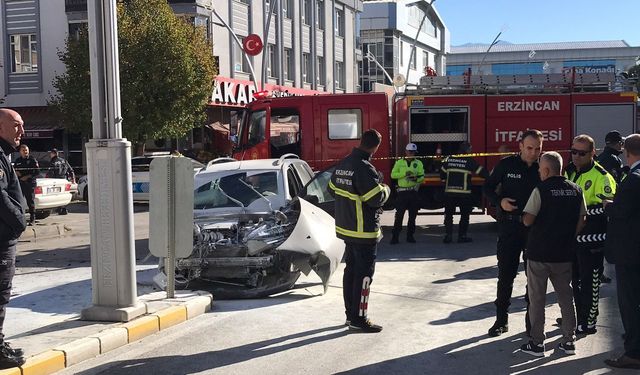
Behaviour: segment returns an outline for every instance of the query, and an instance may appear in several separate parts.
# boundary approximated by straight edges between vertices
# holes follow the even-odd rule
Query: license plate
[[[57,193],[61,192],[61,187],[49,187],[48,186],[47,191],[48,194],[53,193]]]

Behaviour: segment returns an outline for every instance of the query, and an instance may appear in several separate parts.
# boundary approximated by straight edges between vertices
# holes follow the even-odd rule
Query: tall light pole
[[[498,38],[499,38],[503,31],[500,31],[496,36],[492,42],[487,49],[487,50],[483,56],[483,60],[482,58],[480,65],[478,67],[478,72],[481,76],[483,72],[481,69],[489,52],[493,46],[497,44],[499,42]]]
[[[405,87],[409,80],[409,75],[411,64],[415,51],[417,42],[423,25],[433,4],[437,0],[432,0],[428,5],[425,11],[415,37],[412,44],[407,68]],[[422,1],[417,1],[419,2],[415,2],[405,5],[408,7],[413,6]]]
[[[82,310],[82,319],[106,321],[128,321],[146,312],[146,307],[137,301],[131,172],[131,143],[122,137],[122,123],[120,101],[119,63],[116,0],[88,0],[88,7],[92,115],[93,137],[86,145],[88,165],[91,260],[92,270],[92,306]]]

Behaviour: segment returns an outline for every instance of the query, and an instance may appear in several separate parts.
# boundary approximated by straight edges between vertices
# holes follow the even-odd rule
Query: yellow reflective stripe
[[[381,234],[381,230],[379,228],[379,230],[375,232],[353,231],[349,230],[336,226],[336,232],[338,233],[346,236],[355,238],[374,239],[378,238]]]
[[[330,181],[329,186],[332,189],[336,192],[336,194],[350,199],[353,200],[360,200],[360,198],[358,195],[350,193],[348,191],[338,188]]]
[[[463,169],[452,168],[447,170],[451,172],[456,172],[465,174],[471,174],[471,172],[467,170]]]
[[[356,212],[357,232],[364,232],[364,223],[362,209],[362,203],[360,200],[356,200],[355,203]]]
[[[369,192],[362,196],[362,200],[366,202],[378,193],[384,190],[384,186],[380,184],[378,184],[378,185],[369,191]]]

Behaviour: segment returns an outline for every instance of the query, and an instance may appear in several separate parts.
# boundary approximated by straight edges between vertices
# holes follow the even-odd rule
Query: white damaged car
[[[329,279],[340,263],[344,250],[344,242],[336,238],[334,220],[328,212],[332,212],[333,199],[326,189],[332,171],[326,171],[316,176],[305,161],[286,155],[279,159],[235,161],[229,159],[213,161],[195,175],[194,190],[194,246],[192,254],[187,258],[176,260],[176,288],[197,287],[209,290],[219,298],[256,298],[284,291],[293,287],[301,272],[307,274],[313,271],[319,276],[326,290]],[[163,288],[167,278],[161,272],[162,280],[155,279]]]

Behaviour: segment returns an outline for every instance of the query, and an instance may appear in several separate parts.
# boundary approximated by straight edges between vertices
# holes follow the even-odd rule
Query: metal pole
[[[131,143],[122,137],[117,29],[116,0],[89,0],[88,5],[93,137],[86,145],[90,195],[89,205],[90,221],[93,306],[82,310],[82,318],[86,320],[127,321],[146,312],[146,307],[137,301],[135,266],[135,253],[133,223],[133,208],[131,182]]]
[[[499,38],[502,32],[501,30],[496,36],[488,48],[484,55],[478,68],[478,72],[481,76],[482,72],[481,69],[490,50],[495,44],[497,44]]]
[[[431,3],[428,3],[428,6],[425,12],[417,31],[416,36],[413,41],[410,52],[409,62],[407,68],[407,72],[405,78],[405,88],[409,81],[409,74],[412,60],[414,55],[417,42],[423,25],[428,15],[428,13],[431,8],[433,4],[436,0],[432,0]]]
[[[220,16],[214,8],[211,8],[213,14],[217,17],[224,27],[226,27],[242,52],[245,60],[247,63],[253,77],[254,87],[256,92],[260,91],[258,88],[256,81],[256,75],[252,64],[248,56],[245,52],[243,48],[242,44],[239,39],[235,33],[231,28]]]

